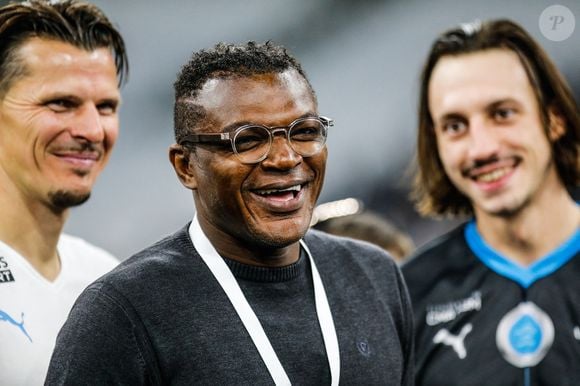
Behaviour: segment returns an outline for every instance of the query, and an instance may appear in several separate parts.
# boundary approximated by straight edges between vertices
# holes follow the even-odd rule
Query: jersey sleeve
[[[122,297],[116,295],[112,288],[108,288],[101,283],[96,283],[87,288],[77,300],[57,338],[45,384],[50,385],[105,384],[138,384],[143,385],[160,384],[151,347],[148,343],[144,329],[131,307],[124,303]]]

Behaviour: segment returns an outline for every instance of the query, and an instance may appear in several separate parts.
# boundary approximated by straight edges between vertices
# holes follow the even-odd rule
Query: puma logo
[[[464,342],[465,337],[472,331],[472,324],[468,323],[461,329],[460,333],[456,336],[450,333],[447,329],[440,329],[434,337],[432,341],[436,344],[442,343],[453,348],[453,349],[457,354],[460,359],[466,358],[467,354]]]
[[[31,338],[24,327],[24,313],[21,314],[21,322],[18,322],[5,312],[1,310],[0,311],[0,321],[4,321],[9,323],[15,326],[20,329],[25,336],[32,342]]]
[[[579,326],[575,326],[573,330],[574,335],[575,339],[580,340],[580,328]]]

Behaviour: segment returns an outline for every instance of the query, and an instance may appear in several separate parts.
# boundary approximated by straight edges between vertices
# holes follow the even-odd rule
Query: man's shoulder
[[[74,310],[77,309],[77,317],[81,314],[88,312],[103,318],[112,317],[118,317],[122,314],[131,320],[156,318],[148,310],[152,309],[160,310],[161,314],[175,312],[175,304],[188,304],[206,298],[195,292],[203,290],[203,279],[207,280],[207,270],[194,248],[188,233],[188,225],[176,232],[167,236],[123,261],[119,265],[90,284],[78,298]],[[173,303],[167,301],[172,298]]]
[[[373,244],[359,240],[337,236],[314,230],[309,230],[304,239],[311,252],[319,272],[331,297],[339,294],[340,301],[344,301],[345,296],[353,300],[364,302],[379,299],[398,311],[405,292],[403,279],[399,268],[394,259],[383,249]],[[343,294],[344,288],[351,288],[352,292],[347,295]]]
[[[83,267],[87,270],[103,270],[107,271],[115,267],[119,262],[119,260],[103,248],[96,246],[82,238],[63,233],[60,237],[57,248],[61,259],[66,259],[68,263]]]
[[[193,265],[194,259],[192,257],[196,254],[188,234],[188,226],[186,226],[172,234],[167,236],[150,246],[133,255],[119,264],[118,266],[101,278],[98,282],[99,286],[110,286],[118,288],[130,288],[141,283],[154,282],[157,280],[162,280],[170,277],[174,279],[176,274]]]
[[[338,236],[314,229],[310,229],[303,238],[307,243],[311,243],[320,248],[321,249],[326,249],[328,248],[340,250],[357,251],[355,252],[365,251],[372,255],[388,256],[388,253],[383,249],[375,245],[368,242],[347,237]]]
[[[415,280],[424,281],[428,280],[428,276],[434,276],[436,272],[440,272],[449,269],[455,269],[463,265],[467,262],[467,255],[471,254],[465,240],[464,231],[466,223],[463,223],[450,231],[438,237],[422,246],[415,251],[402,266],[402,271],[408,283]]]
[[[373,244],[367,242],[329,234],[314,229],[310,229],[305,236],[304,240],[312,253],[315,260],[319,261],[323,264],[333,265],[340,269],[354,265],[370,267],[374,269],[394,269],[396,266],[394,259],[383,249]]]

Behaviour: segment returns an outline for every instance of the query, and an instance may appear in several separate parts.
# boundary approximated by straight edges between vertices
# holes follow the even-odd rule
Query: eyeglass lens
[[[235,151],[242,161],[248,163],[257,162],[265,157],[270,149],[272,139],[270,130],[262,126],[247,126],[235,134],[234,139],[234,143]],[[303,156],[311,156],[317,153],[323,148],[326,138],[326,130],[323,124],[317,119],[305,119],[297,122],[289,128],[289,135],[290,145],[294,151]]]

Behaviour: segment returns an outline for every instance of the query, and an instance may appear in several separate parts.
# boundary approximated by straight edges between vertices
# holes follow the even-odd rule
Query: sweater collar
[[[304,274],[306,269],[307,261],[304,250],[301,247],[299,260],[294,263],[283,267],[267,267],[244,264],[234,260],[226,258],[224,260],[232,272],[234,276],[238,279],[261,282],[282,282],[292,280]]]

